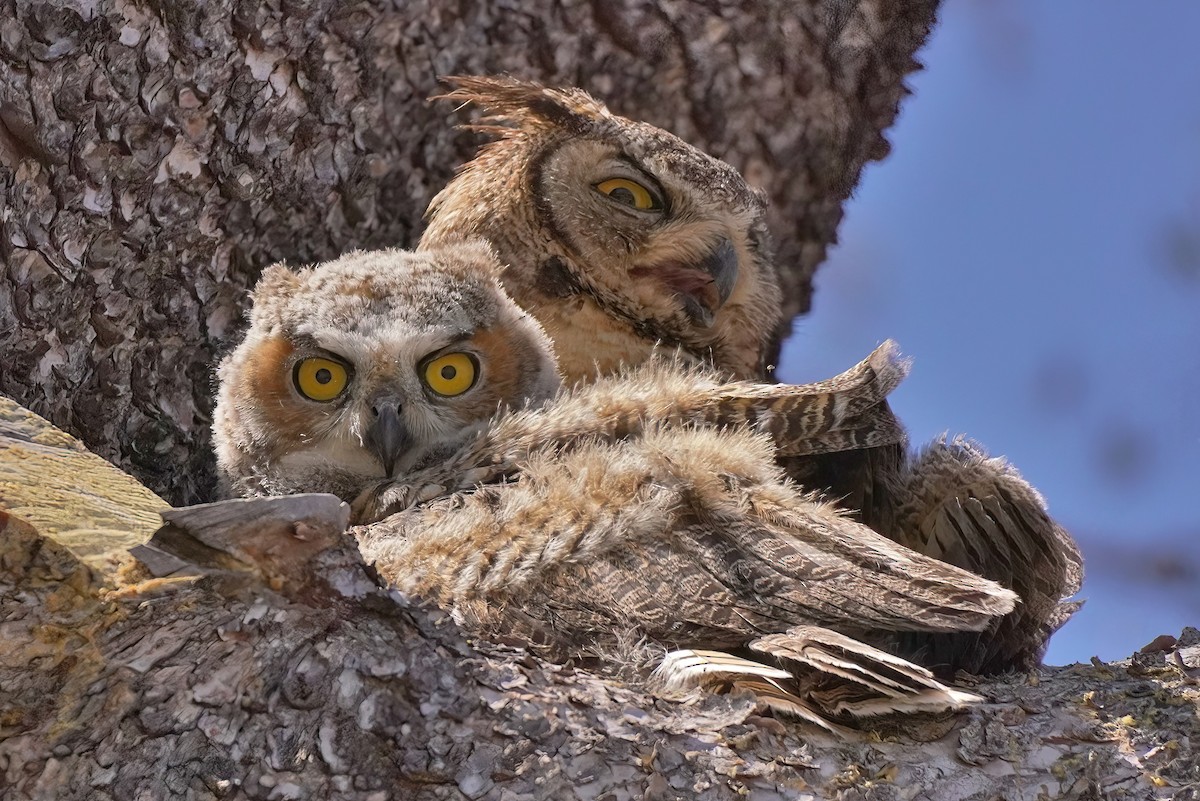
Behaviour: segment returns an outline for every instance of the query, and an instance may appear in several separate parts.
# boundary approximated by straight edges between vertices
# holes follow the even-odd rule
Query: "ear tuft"
[[[611,116],[605,106],[582,90],[573,88],[565,89],[550,88],[533,81],[525,81],[509,76],[448,76],[441,79],[452,91],[434,96],[433,100],[445,99],[478,106],[487,112],[479,124],[470,124],[463,127],[500,136],[510,136],[519,131],[561,129],[577,134],[589,129],[598,118]]]
[[[283,262],[279,262],[265,268],[252,292],[252,300],[253,304],[252,317],[258,319],[270,309],[290,300],[303,283],[302,279]]]

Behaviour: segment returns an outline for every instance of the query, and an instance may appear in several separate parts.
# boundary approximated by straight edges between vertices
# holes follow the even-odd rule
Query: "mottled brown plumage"
[[[703,153],[659,128],[612,114],[601,103],[578,89],[555,89],[506,77],[451,77],[449,99],[483,106],[490,114],[477,128],[497,136],[432,200],[420,248],[484,237],[508,267],[502,278],[506,290],[540,321],[558,349],[560,366],[569,384],[646,360],[658,343],[678,347],[737,378],[759,378],[764,372],[763,356],[780,315],[780,299],[764,217],[764,200],[732,167]]]
[[[516,461],[512,480],[437,499],[359,531],[363,556],[404,592],[435,599],[481,636],[524,643],[554,658],[598,657],[604,666],[654,659],[673,648],[751,649],[780,667],[761,665],[732,683],[760,690],[768,705],[823,723],[888,712],[956,708],[974,698],[937,682],[925,669],[866,645],[893,646],[899,633],[976,631],[1011,609],[1016,597],[993,583],[897,545],[785,481],[774,463],[771,439],[744,430],[670,425],[651,427],[616,441],[587,439],[556,449],[551,441]],[[665,672],[671,686],[710,685],[715,657],[705,656],[702,666],[679,670],[677,654]],[[829,670],[811,656],[811,637],[840,643],[840,658],[857,676]],[[881,658],[905,681],[883,691],[860,678],[878,673]],[[752,683],[781,675],[770,693]]]
[[[244,496],[273,491],[332,491],[348,498],[363,489],[354,507],[360,521],[415,503],[420,504],[360,533],[363,552],[398,587],[445,604],[479,635],[511,637],[560,657],[605,653],[619,663],[637,658],[622,645],[647,641],[659,656],[670,646],[742,648],[767,635],[779,650],[794,626],[827,627],[888,645],[898,632],[977,630],[1013,607],[1014,596],[993,583],[893,544],[786,481],[773,461],[777,453],[810,453],[893,441],[903,436],[883,401],[908,370],[890,342],[841,377],[809,386],[722,383],[716,372],[669,355],[557,394],[552,348],[539,329],[502,291],[492,253],[475,243],[416,253],[359,253],[297,273],[278,267],[263,274],[245,341],[222,363],[215,436],[227,485]],[[867,685],[875,711],[959,707],[967,698],[899,659],[914,681],[910,692],[881,694]],[[469,357],[475,378],[449,394],[428,370],[448,354]],[[821,706],[820,697],[778,689],[773,703],[819,720],[857,713]],[[404,448],[390,453],[383,444],[385,411],[403,434]],[[849,639],[848,661],[861,652],[864,674],[879,661],[870,646]],[[676,680],[703,683],[708,671],[673,671]],[[303,371],[314,360],[328,374],[320,382]]]
[[[1022,600],[1015,613],[996,620],[981,632],[905,637],[900,644],[901,652],[946,675],[960,669],[984,675],[1011,669],[1034,669],[1040,662],[1049,639],[1083,604],[1067,600],[1081,589],[1083,575],[1083,558],[1072,536],[1051,518],[1039,493],[1003,458],[990,457],[979,445],[962,438],[941,438],[916,455],[894,479],[893,497],[900,500],[892,533],[898,542],[925,554],[975,572],[1014,590]]]
[[[508,77],[451,78],[450,99],[479,105],[487,114],[476,128],[495,136],[431,204],[423,245],[486,237],[508,266],[503,282],[516,301],[542,321],[568,377],[584,380],[648,359],[657,340],[678,345],[686,352],[737,378],[766,378],[764,354],[780,306],[759,197],[733,169],[652,126],[617,116],[581,90],[548,88]],[[1032,667],[1039,662],[1050,636],[1078,606],[1065,600],[1079,589],[1082,572],[1080,555],[1071,537],[1048,517],[1042,499],[1010,466],[948,442],[934,442],[918,457],[909,456],[898,438],[877,445],[801,455],[777,454],[792,479],[836,501],[858,519],[891,538],[1017,589],[1025,602],[1003,622],[978,635],[912,636],[903,644],[909,654],[946,673]],[[660,209],[639,212],[605,194],[607,178],[634,177],[659,195]],[[728,298],[711,291],[717,273],[734,283]],[[722,242],[734,243],[725,260],[713,259]],[[891,415],[884,403],[875,409],[880,418]]]

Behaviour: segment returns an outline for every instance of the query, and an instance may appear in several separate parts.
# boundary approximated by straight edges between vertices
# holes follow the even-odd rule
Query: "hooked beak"
[[[739,272],[737,252],[729,238],[722,238],[718,245],[695,267],[710,277],[710,282],[700,287],[696,292],[682,294],[685,309],[694,322],[705,327],[711,327],[715,321],[715,313],[729,298],[736,284]]]
[[[737,252],[732,242],[727,238],[723,238],[714,250],[698,265],[713,277],[714,283],[718,293],[718,306],[723,305],[730,297],[735,287],[739,274],[739,265]]]
[[[366,434],[366,444],[369,449],[382,463],[387,476],[392,476],[396,463],[401,455],[411,447],[412,436],[400,417],[401,404],[393,398],[377,399],[372,408],[374,419]]]
[[[691,264],[673,263],[646,268],[635,269],[634,275],[654,275],[681,299],[685,311],[693,323],[702,327],[711,327],[715,321],[715,313],[731,297],[739,275],[738,255],[733,243],[724,236],[711,251],[700,261]]]

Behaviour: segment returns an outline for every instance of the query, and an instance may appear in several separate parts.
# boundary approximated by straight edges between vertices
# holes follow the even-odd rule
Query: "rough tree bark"
[[[913,59],[932,22],[936,0],[582,1],[479,2],[173,2],[0,0],[0,391],[37,410],[176,504],[207,498],[213,482],[208,440],[212,362],[236,330],[247,286],[272,261],[314,262],[356,247],[411,244],[426,202],[476,145],[449,109],[425,104],[439,74],[497,72],[585,86],[625,114],[657,123],[732,162],[771,193],[790,312],[808,309],[811,281],[866,160],[881,157]],[[467,641],[449,621],[385,592],[340,534],[340,508],[318,499],[285,499],[239,523],[178,516],[145,560],[199,575],[151,579],[122,554],[152,532],[158,499],[15,405],[0,408],[0,798],[707,799],[1196,798],[1197,650],[1192,643],[1113,666],[1077,666],[997,679],[978,687],[989,703],[961,717],[883,722],[876,736],[838,743],[807,727],[758,717],[748,695],[669,702],[581,670],[547,664],[518,652]]]
[[[851,741],[836,740],[812,726],[758,717],[751,695],[665,700],[581,669],[551,665],[513,649],[467,642],[451,622],[382,588],[343,531],[349,510],[332,495],[289,496],[175,510],[140,555],[159,579],[119,559],[123,547],[146,538],[144,509],[156,499],[34,416],[0,399],[0,486],[14,513],[0,512],[0,797],[6,799],[352,799],[366,801],[440,799],[524,800],[726,799],[965,800],[1200,798],[1200,695],[1194,677],[1200,664],[1200,633],[1121,664],[1052,668],[993,679],[973,688],[988,700],[965,715],[884,720]],[[83,560],[61,545],[82,522],[106,525],[115,534]],[[64,464],[85,480],[39,504],[33,489],[62,482]]]
[[[413,244],[426,203],[478,143],[452,126],[462,120],[449,106],[427,104],[441,74],[499,72],[588,88],[625,115],[649,120],[730,161],[771,194],[789,313],[808,309],[812,274],[834,237],[843,204],[867,160],[881,157],[915,54],[932,24],[937,0],[672,0],[531,0],[522,3],[352,0],[345,2],[0,0],[0,353],[0,391],[42,414],[176,504],[206,500],[214,485],[208,438],[213,362],[238,327],[248,285],[272,261],[313,262],[356,248]]]

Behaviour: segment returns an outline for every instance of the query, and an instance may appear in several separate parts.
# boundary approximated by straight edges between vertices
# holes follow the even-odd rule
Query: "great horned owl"
[[[456,88],[448,98],[484,104],[493,114],[492,121],[513,124],[474,126],[498,134],[432,201],[420,248],[481,237],[491,242],[508,268],[501,278],[507,291],[538,319],[556,345],[564,377],[571,383],[644,361],[658,343],[681,348],[738,378],[759,378],[764,372],[763,356],[780,315],[780,300],[764,217],[764,200],[732,167],[703,153],[661,129],[611,114],[603,105],[578,89],[557,90],[511,78],[450,78]]]
[[[780,311],[761,198],[734,169],[653,126],[617,116],[579,89],[554,89],[506,77],[451,77],[449,99],[480,105],[489,115],[475,128],[495,136],[431,203],[423,247],[483,236],[492,242],[508,267],[502,280],[514,299],[542,322],[568,378],[585,380],[645,360],[656,342],[672,343],[734,377],[765,378],[764,357]],[[822,490],[865,524],[904,544],[1015,588],[1024,601],[1016,612],[980,634],[909,638],[907,653],[945,671],[989,672],[1037,665],[1049,637],[1078,607],[1062,601],[1080,589],[1083,562],[1072,538],[1047,515],[1043,500],[1010,466],[963,440],[933,442],[918,456],[907,455],[900,443],[781,459],[790,476],[807,487]]]
[[[367,483],[436,462],[509,402],[534,403],[554,395],[560,384],[549,343],[538,324],[509,300],[491,290],[500,266],[484,244],[466,244],[434,255],[391,251],[353,253],[317,268],[293,272],[281,264],[267,268],[256,287],[246,339],[221,363],[213,433],[219,472],[226,493],[238,495],[330,492],[352,500]]]
[[[764,379],[769,371],[765,361],[781,312],[777,275],[765,219],[765,196],[752,188],[734,168],[653,125],[618,116],[579,88],[558,89],[509,77],[462,76],[445,79],[453,89],[445,98],[482,107],[488,115],[469,128],[494,136],[431,202],[419,249],[483,237],[493,245],[506,268],[501,280],[509,294],[540,321],[553,344],[566,381],[587,381],[645,361],[658,345],[673,346],[734,378]],[[888,530],[892,511],[883,480],[904,462],[898,445],[786,461],[788,474],[806,486],[824,491],[880,530]]]
[[[814,452],[894,440],[903,434],[873,412],[906,371],[890,346],[832,382],[799,387],[721,382],[715,373],[668,358],[653,359],[635,371],[558,393],[551,346],[531,319],[502,292],[495,257],[481,246],[468,244],[420,253],[359,253],[298,273],[273,267],[258,285],[247,339],[222,363],[214,434],[225,484],[241,495],[318,490],[381,499],[394,487],[434,488],[435,499],[360,531],[363,554],[396,586],[440,601],[480,634],[510,636],[559,656],[619,652],[632,642],[649,641],[659,648],[745,647],[778,660],[787,670],[729,657],[678,653],[666,664],[667,679],[749,681],[770,703],[817,721],[897,710],[957,707],[972,697],[941,684],[923,669],[862,642],[889,645],[899,632],[978,630],[1013,607],[1014,594],[984,579],[898,546],[786,482],[773,462],[777,452]]]

